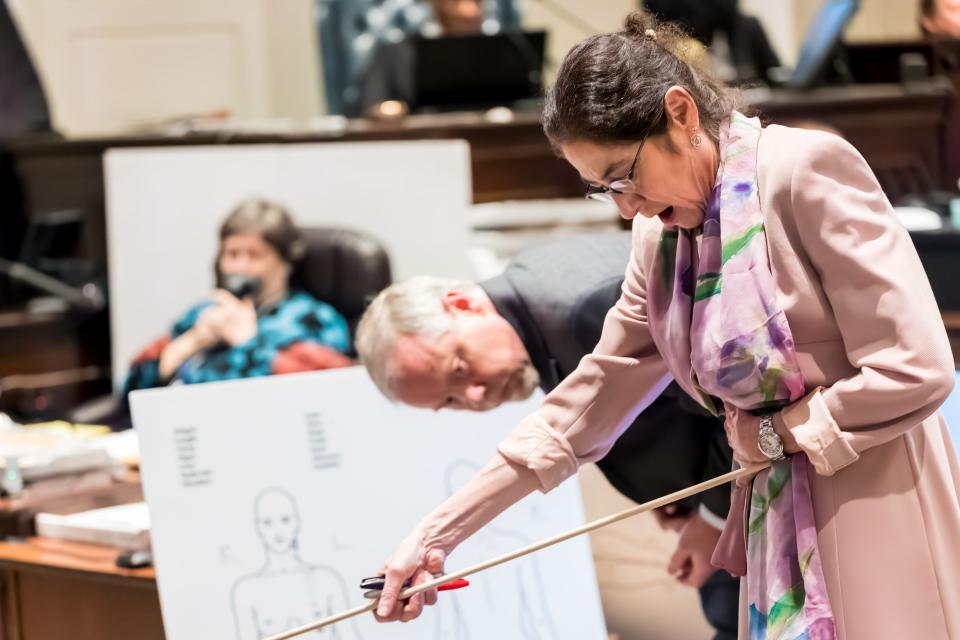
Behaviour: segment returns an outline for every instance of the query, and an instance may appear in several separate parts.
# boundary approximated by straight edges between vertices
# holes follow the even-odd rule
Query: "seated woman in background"
[[[305,251],[304,241],[288,212],[278,204],[266,200],[250,199],[240,204],[221,225],[219,250],[215,265],[218,287],[209,298],[193,307],[174,324],[170,334],[156,341],[135,358],[125,384],[125,392],[179,382],[189,384],[347,366],[352,363],[344,354],[350,345],[347,322],[333,307],[291,287],[291,276]]]

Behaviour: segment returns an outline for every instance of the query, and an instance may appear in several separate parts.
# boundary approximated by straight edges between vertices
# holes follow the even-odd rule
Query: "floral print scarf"
[[[679,385],[716,415],[724,403],[749,411],[776,410],[803,397],[804,385],[788,321],[778,302],[768,258],[763,219],[757,187],[757,153],[761,132],[759,120],[734,113],[721,127],[719,177],[706,211],[698,248],[695,230],[663,229],[654,268],[649,280],[648,309],[650,331],[660,352]],[[833,619],[821,570],[810,492],[810,463],[804,454],[774,464],[755,476],[748,514],[732,509],[726,527],[745,531],[747,587],[751,640],[835,639]]]

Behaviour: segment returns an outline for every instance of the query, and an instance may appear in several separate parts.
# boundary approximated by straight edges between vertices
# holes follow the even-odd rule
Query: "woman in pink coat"
[[[597,349],[501,444],[494,459],[462,489],[421,521],[383,566],[388,580],[376,614],[380,620],[410,620],[437,597],[431,592],[400,603],[395,598],[404,579],[421,582],[442,569],[444,558],[462,541],[512,503],[536,489],[546,491],[576,472],[578,465],[601,458],[622,431],[672,377],[707,409],[725,414],[728,436],[740,466],[772,461],[771,467],[740,485],[713,562],[742,576],[740,635],[744,638],[960,639],[960,474],[939,407],[953,387],[954,364],[940,315],[916,252],[863,158],[845,141],[829,134],[761,124],[735,111],[725,91],[678,53],[676,33],[639,12],[629,17],[624,31],[591,37],[567,54],[543,114],[546,134],[589,185],[588,196],[613,200],[625,218],[634,219],[634,248],[620,300],[609,313]]]

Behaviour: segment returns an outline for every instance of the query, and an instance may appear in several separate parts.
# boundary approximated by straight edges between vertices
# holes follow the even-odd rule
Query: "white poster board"
[[[392,404],[380,395],[361,367],[322,372],[135,392],[132,396],[133,419],[141,441],[144,488],[152,519],[152,536],[165,629],[168,640],[261,638],[364,603],[358,580],[373,574],[417,521],[489,459],[505,433],[536,406],[538,397],[485,413],[423,411]],[[307,638],[445,640],[490,639],[603,640],[606,636],[588,541],[584,536],[472,577],[469,588],[440,594],[440,602],[414,623],[381,626],[368,615]],[[513,507],[455,551],[446,563],[448,571],[465,567],[583,524],[583,512],[578,483],[571,480],[547,495],[535,494]]]
[[[468,211],[472,195],[469,144],[460,140],[431,141],[326,143],[277,145],[232,145],[109,150],[105,157],[112,349],[115,383],[118,387],[133,357],[150,342],[169,331],[176,318],[207,296],[212,288],[219,225],[242,199],[257,195],[282,202],[301,226],[334,225],[366,231],[387,247],[395,280],[419,274],[473,278],[467,257]]]

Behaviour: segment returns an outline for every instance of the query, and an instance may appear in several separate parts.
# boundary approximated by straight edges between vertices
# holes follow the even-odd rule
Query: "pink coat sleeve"
[[[841,334],[846,356],[857,372],[816,391],[783,412],[783,419],[820,474],[828,475],[855,461],[862,451],[892,440],[934,413],[947,397],[954,383],[954,363],[942,319],[927,278],[908,233],[898,221],[877,180],[860,154],[840,137],[824,135],[798,151],[790,187],[792,215],[804,250],[819,276]]]
[[[593,352],[582,359],[576,370],[548,395],[540,409],[521,422],[500,445],[498,450],[507,460],[535,471],[542,491],[547,491],[575,473],[579,464],[601,459],[640,412],[659,396],[671,379],[650,335],[647,324],[645,266],[648,247],[654,247],[660,223],[639,219],[634,223],[633,250],[619,301],[606,316],[600,340]]]
[[[619,301],[606,317],[600,341],[593,353],[582,360],[577,370],[549,395],[540,409],[520,423],[498,447],[498,452],[482,471],[421,521],[416,530],[426,549],[439,548],[449,553],[461,542],[508,507],[537,488],[547,491],[575,473],[579,463],[601,458],[640,412],[661,393],[670,380],[647,329],[643,259],[645,241],[655,238],[660,224],[641,220],[634,225],[634,248]]]

